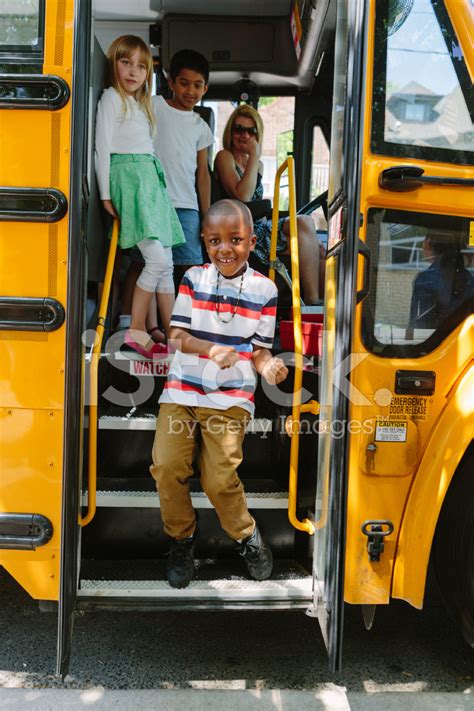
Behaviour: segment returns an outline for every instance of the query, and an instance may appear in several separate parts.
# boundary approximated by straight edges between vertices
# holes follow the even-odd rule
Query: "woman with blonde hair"
[[[155,125],[150,99],[153,62],[149,48],[140,37],[125,35],[114,40],[107,53],[109,74],[107,87],[102,94],[97,111],[95,154],[99,189],[104,208],[114,217],[120,217],[119,246],[123,249],[137,246],[142,254],[145,264],[135,286],[130,327],[125,335],[125,344],[146,357],[152,358],[155,353],[166,350],[162,344],[154,344],[147,333],[145,319],[152,298],[156,291],[161,318],[166,331],[168,331],[174,300],[172,246],[182,244],[185,240],[179,220],[167,193],[163,169],[154,154],[152,135]]]
[[[243,104],[236,108],[227,121],[223,135],[223,149],[217,153],[214,169],[216,179],[226,196],[247,203],[263,199],[262,177],[263,173],[263,164],[260,159],[263,140],[263,122],[257,111],[249,105]],[[324,274],[321,268],[324,262],[324,250],[319,244],[311,217],[302,215],[297,217],[298,241],[301,281],[306,304],[314,304],[319,300]],[[270,220],[265,218],[255,221],[254,226],[257,241],[254,252],[263,264],[268,265],[272,224]],[[278,222],[277,254],[286,255],[290,254],[289,243],[289,218],[280,218]]]

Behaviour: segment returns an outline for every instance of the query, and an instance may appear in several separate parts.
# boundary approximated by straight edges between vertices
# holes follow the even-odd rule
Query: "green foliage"
[[[273,103],[275,102],[278,97],[261,97],[259,100],[259,109],[269,106]]]
[[[276,154],[277,162],[277,166],[279,166],[286,160],[288,153],[294,152],[293,151],[294,130],[289,130],[279,134],[277,138],[277,150]]]

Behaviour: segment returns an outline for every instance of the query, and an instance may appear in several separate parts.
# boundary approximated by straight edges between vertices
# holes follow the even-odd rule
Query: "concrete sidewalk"
[[[95,711],[110,709],[114,711],[153,711],[162,709],[168,711],[242,711],[300,711],[308,709],[319,711],[393,711],[407,710],[418,711],[461,711],[474,709],[474,693],[443,692],[389,692],[372,694],[355,692],[348,693],[341,687],[316,691],[282,690],[201,690],[197,689],[117,690],[108,690],[97,688],[83,690],[69,689],[0,689],[0,706],[1,710],[64,711],[80,709]]]

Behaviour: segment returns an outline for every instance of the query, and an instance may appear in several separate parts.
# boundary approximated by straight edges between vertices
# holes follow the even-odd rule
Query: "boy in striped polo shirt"
[[[275,323],[277,291],[272,281],[249,267],[247,260],[255,245],[252,217],[247,207],[237,200],[222,200],[211,206],[203,222],[203,237],[211,263],[190,268],[184,275],[173,311],[170,336],[177,348],[162,396],[153,450],[153,464],[149,469],[156,480],[165,532],[173,539],[167,566],[168,581],[172,587],[182,588],[188,585],[194,574],[194,536],[196,521],[189,491],[189,479],[193,473],[192,464],[199,444],[198,460],[202,487],[215,508],[223,528],[237,543],[251,576],[258,580],[268,579],[272,570],[272,556],[248,510],[244,490],[236,471],[242,460],[242,445],[246,426],[254,411],[254,395],[257,372],[271,384],[281,383],[289,373],[283,361],[271,354]]]

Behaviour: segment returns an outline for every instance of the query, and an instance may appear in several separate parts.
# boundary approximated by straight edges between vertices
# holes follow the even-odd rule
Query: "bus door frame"
[[[340,234],[333,245],[328,244],[328,261],[333,261],[332,271],[334,278],[326,287],[326,308],[335,296],[333,348],[324,348],[323,357],[321,392],[321,406],[329,405],[329,426],[335,422],[345,423],[341,437],[334,437],[328,431],[320,436],[318,470],[318,486],[325,501],[316,502],[316,510],[320,515],[314,537],[313,574],[313,606],[308,613],[317,617],[328,652],[330,671],[335,672],[341,670],[344,608],[344,578],[349,438],[347,427],[349,403],[346,395],[349,377],[345,365],[352,355],[353,325],[357,298],[356,287],[358,258],[361,247],[359,241],[360,219],[360,183],[364,126],[364,107],[368,9],[365,0],[338,0],[338,6],[345,2],[347,17],[347,75],[344,114],[342,189],[335,194],[329,206],[329,237],[336,221],[340,219]],[[324,390],[329,393],[328,402],[324,402]],[[324,328],[328,329],[327,314]]]
[[[70,150],[70,164],[68,272],[65,389],[63,482],[62,497],[61,553],[57,645],[56,674],[64,678],[69,669],[79,570],[80,530],[79,525],[80,483],[82,468],[84,387],[84,347],[82,341],[82,334],[85,323],[86,264],[86,246],[85,235],[88,195],[86,149],[88,129],[89,72],[90,68],[91,9],[89,0],[75,0],[72,84],[72,116]]]

